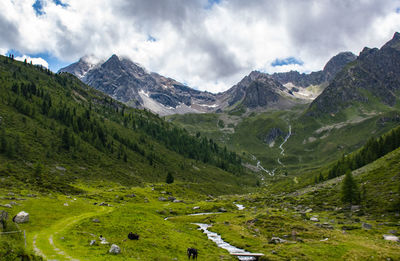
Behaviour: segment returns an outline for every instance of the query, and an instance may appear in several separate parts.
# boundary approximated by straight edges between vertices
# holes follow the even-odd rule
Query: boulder
[[[176,198],[172,196],[170,196],[169,195],[168,200],[172,202],[175,200],[176,200]]]
[[[225,208],[221,207],[221,209],[220,207],[218,211],[221,212],[227,212],[227,210]]]
[[[392,235],[383,235],[384,240],[399,242],[400,242],[399,237]]]
[[[199,206],[195,206],[194,208],[193,206],[193,210],[201,209],[200,208]]]
[[[95,245],[96,244],[96,240],[91,240],[90,242],[90,246]]]
[[[102,202],[98,205],[101,206],[108,206],[110,205],[104,202]]]
[[[10,208],[12,208],[11,204],[7,204],[3,205],[3,207]]]
[[[95,223],[100,223],[99,219],[96,218],[91,221]]]
[[[287,241],[278,237],[272,237],[270,241],[269,240],[269,244],[275,244],[284,243]]]
[[[112,244],[110,249],[109,252],[109,253],[113,254],[117,254],[121,253],[121,251],[120,247],[115,244]]]
[[[310,218],[310,221],[317,222],[319,222],[319,219],[316,217],[314,216]]]
[[[23,211],[19,212],[13,219],[13,221],[16,223],[25,223],[29,221],[29,214]]]
[[[323,223],[322,225],[321,223],[321,227],[327,229],[334,229],[334,228],[331,224],[327,223]]]
[[[367,223],[362,223],[362,228],[368,230],[372,229],[372,225]]]
[[[167,199],[163,197],[159,197],[158,200],[161,201],[166,201]]]
[[[64,203],[64,206],[69,206],[69,204],[68,203]]]

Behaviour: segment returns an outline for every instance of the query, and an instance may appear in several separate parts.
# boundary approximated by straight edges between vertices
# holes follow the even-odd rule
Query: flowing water
[[[231,254],[236,253],[242,253],[251,254],[251,252],[248,252],[244,250],[231,245],[228,243],[222,240],[221,236],[214,232],[209,231],[208,228],[212,226],[208,224],[198,223],[192,223],[194,224],[198,226],[199,226],[199,230],[201,230],[207,235],[208,239],[216,243],[218,247],[219,247],[226,250]],[[255,260],[255,258],[253,257],[238,256],[238,259],[242,261]]]

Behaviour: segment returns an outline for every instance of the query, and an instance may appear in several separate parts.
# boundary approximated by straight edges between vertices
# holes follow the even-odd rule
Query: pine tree
[[[342,202],[346,204],[346,203],[351,204],[358,204],[360,200],[360,196],[357,184],[354,180],[350,170],[348,170],[345,175],[345,177],[343,181],[342,190]]]
[[[174,182],[174,178],[171,172],[168,172],[166,179],[166,183],[168,184],[172,184]]]
[[[65,128],[62,136],[62,145],[64,149],[69,150],[70,148],[70,136],[68,128]]]

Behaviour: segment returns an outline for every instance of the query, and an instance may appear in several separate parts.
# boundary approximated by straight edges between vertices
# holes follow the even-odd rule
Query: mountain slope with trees
[[[104,180],[126,184],[141,184],[145,182],[164,181],[169,171],[179,181],[215,183],[238,189],[240,184],[256,184],[255,177],[245,172],[241,165],[241,157],[217,145],[214,141],[201,136],[194,136],[147,111],[132,109],[85,85],[70,74],[54,74],[46,69],[15,61],[10,58],[0,57],[0,114],[1,118],[0,133],[0,157],[3,163],[0,171],[4,186],[20,182],[47,189],[74,190],[69,184],[82,180],[97,182]]]

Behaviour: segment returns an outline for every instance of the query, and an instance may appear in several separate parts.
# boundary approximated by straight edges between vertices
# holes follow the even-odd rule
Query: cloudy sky
[[[100,58],[106,58],[115,53],[122,56],[126,56],[150,70],[175,79],[197,89],[215,92],[226,90],[254,69],[269,73],[294,69],[303,72],[308,72],[322,69],[329,58],[341,51],[351,51],[358,54],[364,46],[379,47],[391,38],[395,31],[400,31],[400,0],[394,0],[255,0],[76,0],[0,0],[0,54],[14,53],[20,59],[33,58],[33,62],[45,65],[54,71],[77,60],[84,55],[92,54]]]

